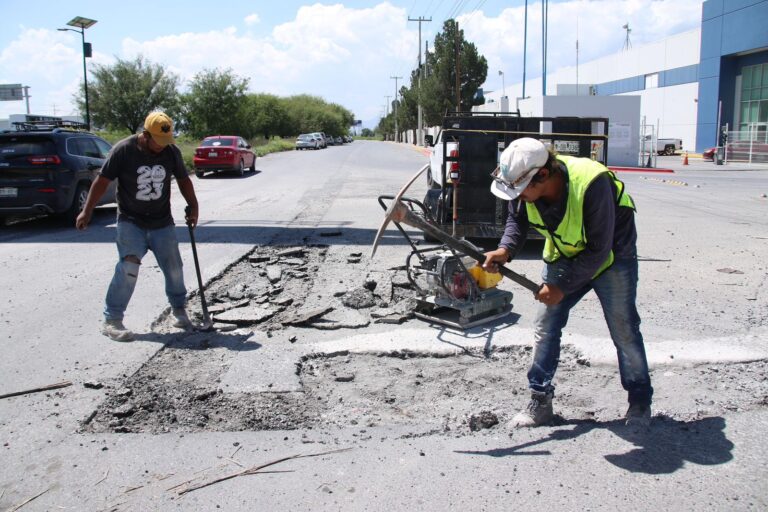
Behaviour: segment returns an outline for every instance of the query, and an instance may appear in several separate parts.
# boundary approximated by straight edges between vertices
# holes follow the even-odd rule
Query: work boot
[[[187,314],[186,310],[182,307],[183,308],[172,308],[172,315],[174,319],[173,327],[180,328],[186,330],[193,330],[193,325],[190,319]]]
[[[106,319],[102,327],[102,334],[110,338],[115,341],[126,342],[133,341],[135,335],[123,325],[122,320]]]
[[[646,429],[650,426],[651,414],[651,407],[647,404],[631,404],[628,409],[625,416],[625,422],[626,426],[641,429]]]
[[[553,418],[553,409],[552,404],[553,392],[540,392],[531,390],[531,398],[526,408],[517,414],[511,421],[511,426],[515,428],[539,426],[551,422]]]

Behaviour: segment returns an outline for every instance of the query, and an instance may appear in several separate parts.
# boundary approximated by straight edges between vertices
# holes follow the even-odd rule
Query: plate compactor
[[[497,289],[496,285],[501,278],[499,274],[486,273],[471,257],[459,255],[447,246],[443,246],[420,250],[414,250],[407,256],[406,269],[408,279],[419,294],[415,315],[427,321],[439,323],[462,329],[467,329],[506,316],[512,309],[512,292]]]
[[[405,261],[408,279],[420,295],[415,315],[423,319],[463,329],[479,325],[507,315],[511,310],[512,293],[495,287],[502,275],[526,288],[535,294],[541,286],[500,264],[498,274],[487,273],[480,266],[485,260],[484,253],[467,241],[457,239],[437,228],[424,205],[416,200],[404,197],[405,190],[428,168],[427,164],[403,186],[396,196],[379,196],[378,202],[386,212],[384,221],[378,231],[372,248],[371,257],[375,255],[378,244],[388,224],[392,221],[411,246],[412,250]],[[400,224],[405,224],[419,229],[444,245],[435,248],[418,249],[410,236],[406,233]]]

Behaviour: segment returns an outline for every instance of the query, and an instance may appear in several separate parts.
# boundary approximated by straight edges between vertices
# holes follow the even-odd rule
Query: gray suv
[[[49,214],[61,216],[66,223],[73,225],[77,216],[84,206],[90,186],[98,174],[111,148],[108,142],[87,131],[83,131],[81,123],[58,121],[41,123],[14,123],[16,129],[0,131],[0,221],[4,222],[5,217],[18,216],[22,217]],[[115,184],[113,183],[99,204],[115,202]]]

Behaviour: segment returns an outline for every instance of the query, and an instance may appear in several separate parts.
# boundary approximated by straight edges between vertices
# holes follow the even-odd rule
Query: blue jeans
[[[183,278],[183,265],[179,251],[174,224],[158,229],[144,229],[131,222],[117,220],[116,240],[119,257],[106,297],[104,315],[107,320],[122,320],[136,284],[140,264],[125,258],[133,256],[140,261],[146,254],[148,250],[152,251],[165,278],[165,292],[172,307],[179,308],[186,306],[186,290]]]
[[[549,392],[555,388],[551,385],[559,361],[562,329],[567,323],[570,311],[586,293],[593,289],[600,301],[610,334],[617,351],[622,386],[628,393],[628,403],[650,405],[653,392],[650,379],[642,335],[639,328],[640,320],[636,306],[636,295],[638,276],[638,264],[636,259],[618,260],[602,274],[580,289],[566,296],[559,304],[552,306],[540,305],[535,324],[535,347],[532,365],[528,373],[529,387],[534,391]],[[548,264],[545,272],[554,270]]]

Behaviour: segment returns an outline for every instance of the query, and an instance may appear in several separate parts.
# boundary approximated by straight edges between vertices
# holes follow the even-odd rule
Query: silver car
[[[315,150],[320,148],[320,144],[319,139],[312,134],[300,134],[296,140],[296,150],[313,149]]]
[[[327,144],[326,139],[323,133],[321,132],[314,132],[310,134],[308,134],[318,140],[319,148],[322,149],[327,147]]]

